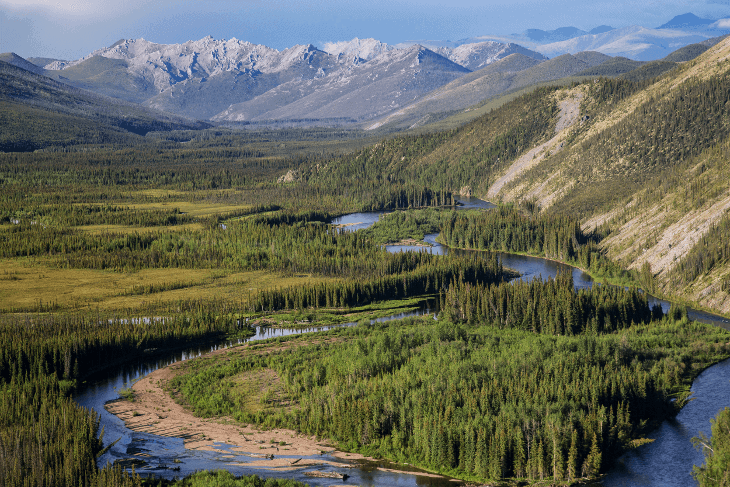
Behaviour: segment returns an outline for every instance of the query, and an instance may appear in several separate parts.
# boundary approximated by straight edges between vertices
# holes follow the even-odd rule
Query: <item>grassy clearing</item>
[[[157,232],[179,232],[187,230],[192,231],[198,231],[203,230],[204,226],[200,223],[189,223],[185,224],[168,226],[159,226],[141,227],[126,225],[91,225],[72,227],[76,229],[93,234],[113,233],[122,234],[140,233],[141,234]]]
[[[252,205],[240,205],[207,201],[190,201],[179,200],[171,201],[123,204],[133,210],[149,210],[170,209],[177,208],[181,213],[190,215],[201,218],[244,210],[250,209]]]
[[[261,271],[231,272],[207,269],[149,269],[128,273],[83,269],[58,269],[51,260],[5,259],[0,261],[0,312],[22,312],[34,310],[62,310],[98,308],[104,310],[127,309],[193,299],[225,299],[242,302],[259,290],[324,281],[324,278],[314,278],[307,275],[284,277]]]
[[[282,408],[286,411],[292,410],[292,401],[286,391],[283,383],[279,376],[274,370],[267,368],[261,368],[244,372],[229,378],[230,393],[240,399],[236,405],[248,413],[254,413],[264,410],[278,410]]]

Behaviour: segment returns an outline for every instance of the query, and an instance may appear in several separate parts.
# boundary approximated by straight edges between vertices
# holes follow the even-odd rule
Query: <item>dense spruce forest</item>
[[[318,323],[318,315],[338,323],[356,320],[359,325],[322,333],[337,340],[309,344],[310,335],[233,350],[236,357],[224,363],[207,357],[190,361],[172,383],[184,405],[201,417],[226,416],[264,428],[283,427],[328,439],[341,449],[408,463],[475,482],[570,484],[600,477],[624,451],[640,445],[648,432],[685,405],[692,380],[705,368],[730,356],[727,331],[689,321],[680,305],[665,315],[636,288],[652,291],[659,286],[650,265],[627,271],[628,263],[611,258],[605,242],[622,231],[616,222],[585,227],[583,218],[605,210],[655,176],[672,182],[671,169],[689,164],[727,138],[726,109],[728,78],[692,79],[655,104],[650,96],[637,112],[611,127],[608,139],[589,131],[617,107],[678,72],[657,80],[594,80],[566,88],[586,93],[582,109],[588,116],[566,142],[581,141],[586,160],[569,171],[579,182],[550,209],[533,197],[485,211],[455,209],[461,194],[481,195],[521,154],[553,137],[564,88],[538,88],[455,130],[372,140],[362,133],[329,129],[240,131],[218,128],[131,133],[60,115],[7,105],[0,122],[15,128],[3,135],[0,169],[0,476],[5,486],[142,486],[146,481],[117,465],[97,466],[104,444],[98,413],[80,408],[70,396],[97,372],[149,354],[251,334],[250,324]],[[547,281],[509,282],[516,272],[503,268],[494,251],[531,254],[572,264],[611,284],[577,292],[568,274]],[[728,262],[726,215],[698,240],[669,274],[686,285]],[[722,412],[714,423],[711,439],[700,438],[710,454],[695,475],[701,485],[711,485],[726,466],[728,413]],[[233,385],[237,379],[264,369],[275,373],[285,397],[269,397],[254,408]],[[298,486],[296,482],[204,472],[170,485]],[[434,234],[453,251],[442,257],[424,252],[390,254],[382,245]],[[328,224],[334,216],[370,210],[388,213],[366,231],[350,232]],[[370,318],[397,313],[427,299],[438,301],[439,315],[370,325]],[[528,184],[550,177],[553,165],[569,163],[573,146],[526,173]],[[607,157],[629,161],[625,171],[609,166],[595,170]],[[644,193],[633,211],[638,212],[660,196]],[[17,129],[28,119],[35,138]],[[604,185],[593,192],[596,173]],[[721,289],[730,291],[727,275]]]

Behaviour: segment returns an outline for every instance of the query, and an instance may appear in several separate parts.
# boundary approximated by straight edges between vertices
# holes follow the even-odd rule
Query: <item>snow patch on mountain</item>
[[[494,41],[464,44],[454,48],[441,47],[433,50],[452,61],[473,71],[480,69],[512,54],[518,53],[539,60],[546,60],[547,58],[538,52],[532,51],[516,44],[509,43],[507,44]]]
[[[325,43],[321,50],[342,59],[358,59],[367,61],[383,53],[394,49],[395,48],[373,38],[363,39],[355,38],[349,41],[331,42]]]

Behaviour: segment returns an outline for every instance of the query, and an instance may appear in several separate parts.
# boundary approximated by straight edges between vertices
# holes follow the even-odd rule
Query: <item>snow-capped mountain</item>
[[[225,72],[237,72],[249,70],[267,74],[286,72],[301,63],[309,61],[324,70],[341,64],[338,60],[331,58],[311,45],[297,45],[282,51],[236,39],[224,40],[216,40],[209,36],[202,39],[181,44],[158,44],[143,39],[121,40],[110,47],[97,50],[78,60],[70,62],[53,62],[44,68],[48,70],[63,70],[77,66],[94,57],[100,57],[127,61],[130,74],[153,80],[156,87],[162,90],[188,79],[197,78],[209,78]]]
[[[312,45],[298,45],[281,51],[237,39],[217,40],[209,37],[180,44],[160,44],[141,39],[121,40],[109,47],[99,49],[78,60],[68,62],[54,61],[44,68],[76,86],[143,104],[149,107],[200,119],[239,120],[330,117],[359,119],[384,113],[418,97],[473,70],[478,69],[514,53],[520,53],[539,60],[545,59],[542,55],[513,44],[507,45],[495,42],[476,43],[454,48],[440,48],[438,54],[421,46],[395,48],[374,39],[355,39],[346,42],[326,43],[323,51]],[[347,98],[355,90],[361,94]]]
[[[454,48],[444,47],[435,48],[433,50],[454,62],[471,70],[475,71],[515,53],[521,54],[542,61],[548,59],[541,54],[513,43],[506,44],[494,41],[464,44]]]
[[[366,61],[395,48],[373,38],[363,39],[354,38],[350,41],[332,42],[325,43],[322,50],[340,59],[357,60]]]
[[[422,46],[413,46],[407,49],[386,50],[365,63],[304,83],[293,80],[282,84],[251,100],[234,105],[212,118],[218,121],[255,121],[312,118],[322,119],[333,118],[346,118],[356,121],[369,119],[396,109],[417,99],[429,92],[470,72],[469,70]]]

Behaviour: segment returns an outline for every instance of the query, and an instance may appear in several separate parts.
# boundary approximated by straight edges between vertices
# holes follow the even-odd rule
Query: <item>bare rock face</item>
[[[298,171],[293,170],[289,170],[285,175],[283,175],[277,179],[277,183],[289,183],[297,181],[299,177]]]

